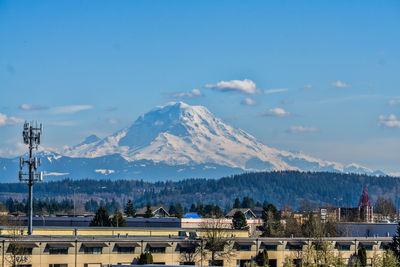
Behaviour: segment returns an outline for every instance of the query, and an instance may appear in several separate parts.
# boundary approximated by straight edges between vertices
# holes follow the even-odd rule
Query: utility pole
[[[25,122],[23,132],[22,134],[24,143],[29,146],[29,159],[20,158],[19,182],[26,182],[28,185],[28,235],[32,234],[33,203],[33,186],[34,182],[43,180],[43,172],[37,172],[38,167],[41,165],[41,159],[33,156],[33,149],[37,149],[40,142],[42,131],[42,124],[38,127],[37,123],[33,127],[33,123],[29,123]],[[25,164],[28,166],[28,173],[23,173],[23,168]],[[26,178],[24,177],[29,176]]]
[[[76,211],[75,206],[76,202],[75,197],[77,188],[78,189],[80,189],[80,187],[75,187],[71,188],[73,189],[73,216],[76,217]]]

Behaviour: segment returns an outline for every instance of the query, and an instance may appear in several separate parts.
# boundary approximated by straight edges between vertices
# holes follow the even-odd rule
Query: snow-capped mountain
[[[231,127],[215,116],[206,108],[202,106],[191,106],[181,102],[173,102],[156,108],[141,116],[131,125],[105,138],[101,139],[94,135],[89,136],[82,143],[67,149],[60,154],[46,152],[42,153],[45,164],[44,169],[54,175],[67,176],[74,178],[97,177],[136,178],[171,179],[194,177],[218,177],[248,171],[283,170],[318,171],[351,172],[373,174],[383,174],[355,164],[344,165],[334,162],[322,160],[305,155],[278,150],[261,143],[254,137],[242,130]]]

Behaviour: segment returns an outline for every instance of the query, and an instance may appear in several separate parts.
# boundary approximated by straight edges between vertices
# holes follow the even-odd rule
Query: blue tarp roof
[[[202,218],[202,216],[197,213],[188,213],[184,215],[183,218]]]

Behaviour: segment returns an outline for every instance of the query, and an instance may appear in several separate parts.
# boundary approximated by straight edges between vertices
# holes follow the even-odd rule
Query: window
[[[68,264],[49,264],[49,267],[68,267]]]
[[[336,249],[338,250],[345,251],[349,251],[350,249],[350,245],[344,245],[336,244]]]
[[[236,248],[240,251],[251,251],[251,245],[240,245]]]
[[[23,248],[22,251],[23,249],[22,255],[32,255],[32,250],[34,249],[30,248]]]
[[[107,264],[103,264],[103,265],[100,263],[86,263],[85,262],[84,267],[109,267],[109,265]]]
[[[302,245],[294,245],[288,244],[287,247],[288,250],[302,250]]]
[[[213,250],[216,251],[224,251],[225,247],[225,243],[218,243],[213,245]],[[210,249],[210,245],[208,242],[207,244],[206,242],[205,249],[210,250],[212,249]]]
[[[380,249],[383,250],[388,250],[389,248],[389,243],[383,242],[382,242],[380,246]]]
[[[195,253],[195,247],[180,247],[179,249],[180,253],[186,253],[190,254],[191,253]],[[184,265],[186,264],[182,264],[180,265]]]
[[[237,260],[236,262],[236,266],[239,267],[241,267],[250,266],[251,260],[249,259],[240,259],[242,260]]]
[[[134,254],[134,252],[135,248],[133,247],[118,247],[117,252],[120,254]]]
[[[68,248],[49,248],[49,254],[53,254],[51,255],[58,254],[68,254]]]
[[[277,260],[275,259],[270,259],[269,262],[269,266],[272,267],[277,267]]]
[[[209,266],[224,266],[223,264],[223,260],[213,260],[215,261],[209,260]]]
[[[166,251],[165,247],[149,247],[148,251],[150,251],[152,253],[165,253],[165,249]]]
[[[368,245],[366,246],[365,247],[367,251],[372,251],[373,249],[373,245]]]
[[[102,247],[85,247],[84,249],[84,253],[87,254],[102,254]]]
[[[268,251],[277,251],[277,245],[264,245],[264,248]]]
[[[363,247],[368,251],[372,251],[373,249],[373,245],[361,245],[360,244],[359,249]]]
[[[32,255],[32,248],[18,247],[17,247],[10,245],[7,251],[7,253],[10,253],[16,255]]]

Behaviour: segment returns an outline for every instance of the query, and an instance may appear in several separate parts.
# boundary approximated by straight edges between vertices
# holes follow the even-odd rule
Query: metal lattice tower
[[[365,222],[369,222],[372,221],[373,215],[373,210],[372,203],[369,197],[366,185],[364,185],[363,192],[360,198],[358,205],[359,210],[361,219],[365,221]]]
[[[27,182],[29,190],[28,193],[28,219],[29,217],[28,226],[28,235],[32,235],[32,228],[33,206],[33,184],[37,181],[43,181],[43,172],[37,172],[38,167],[41,165],[41,159],[33,156],[33,149],[37,149],[40,142],[42,131],[42,124],[38,127],[36,122],[34,127],[33,123],[29,123],[25,122],[24,127],[22,134],[24,143],[29,146],[29,158],[26,160],[21,157],[20,161],[19,182]],[[23,173],[23,168],[26,164],[28,168],[28,173]]]

